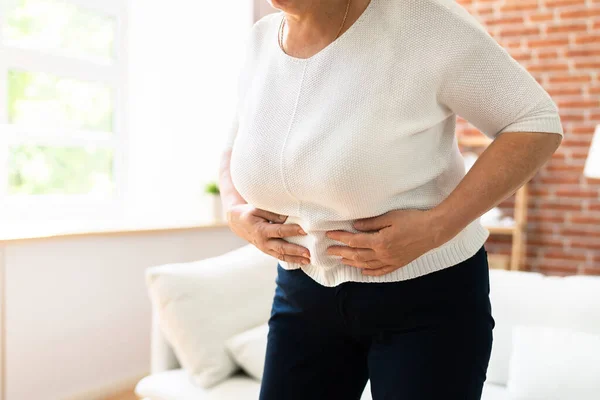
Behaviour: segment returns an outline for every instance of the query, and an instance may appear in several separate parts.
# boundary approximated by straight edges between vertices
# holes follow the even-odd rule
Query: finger
[[[327,248],[326,253],[330,255],[335,255],[340,256],[344,258],[354,260],[356,261],[375,260],[378,258],[375,251],[373,249],[361,248],[357,248],[346,246],[341,246],[335,245]]]
[[[353,226],[356,229],[360,231],[376,231],[392,225],[392,219],[390,218],[390,214],[387,213],[385,214],[373,217],[360,219],[354,221]]]
[[[266,249],[264,252],[282,261],[306,265],[310,263],[310,262],[311,261],[304,257],[293,256],[284,254],[281,254],[277,252],[272,250]]]
[[[331,231],[327,231],[326,234],[327,237],[341,242],[346,244],[351,247],[360,248],[373,248],[377,237],[377,233],[357,233],[349,232],[341,230],[335,230]]]
[[[287,218],[287,216],[269,211],[267,210],[256,208],[252,213],[252,214],[268,220],[281,223],[285,221]]]
[[[378,260],[359,261],[345,258],[339,260],[344,264],[355,267],[363,269],[378,269],[387,266],[385,262]]]
[[[310,254],[309,250],[305,247],[296,244],[290,243],[285,240],[281,239],[270,239],[266,241],[265,247],[280,254],[285,255],[305,258],[310,260]]]
[[[397,267],[390,265],[383,266],[385,267],[374,269],[362,269],[361,272],[363,275],[374,276],[379,276],[384,275],[398,269]]]
[[[306,234],[298,224],[284,224],[276,223],[272,224],[264,223],[260,225],[261,233],[264,237],[271,238],[280,238],[293,236],[306,235]]]

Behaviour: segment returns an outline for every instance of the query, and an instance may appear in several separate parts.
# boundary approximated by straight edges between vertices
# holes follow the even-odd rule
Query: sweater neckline
[[[275,50],[281,57],[290,61],[298,63],[305,63],[323,56],[325,54],[330,51],[341,42],[348,39],[368,17],[374,7],[374,3],[378,0],[370,0],[367,6],[351,26],[332,42],[315,54],[307,58],[300,58],[288,55],[279,46],[278,38],[277,34],[280,32],[275,32],[276,34],[271,42],[275,45],[276,49]],[[280,22],[283,17],[283,10],[275,14],[281,16],[275,20]],[[278,28],[279,23],[273,25]]]

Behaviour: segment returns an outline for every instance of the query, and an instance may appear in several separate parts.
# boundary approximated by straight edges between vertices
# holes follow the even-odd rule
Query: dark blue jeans
[[[457,265],[407,281],[380,283],[345,282],[335,287],[326,287],[317,283],[300,269],[286,270],[279,265],[269,325],[266,359],[260,393],[260,400],[359,400],[369,378],[373,400],[471,400],[480,399],[491,351],[494,323],[489,297],[489,275],[486,250],[483,246],[474,256]]]

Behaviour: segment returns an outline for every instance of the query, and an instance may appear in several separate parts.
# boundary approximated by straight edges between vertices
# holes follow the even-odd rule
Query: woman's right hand
[[[285,237],[303,235],[307,235],[298,224],[283,224],[288,217],[262,209],[257,208],[250,204],[246,203],[232,206],[227,210],[227,221],[230,228],[235,234],[255,245],[257,248],[265,253],[287,262],[307,264],[310,262],[310,254],[308,249],[302,246],[291,243],[283,239]]]

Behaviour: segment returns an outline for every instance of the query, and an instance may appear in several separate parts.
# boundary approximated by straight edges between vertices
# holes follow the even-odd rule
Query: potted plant
[[[217,181],[209,181],[205,186],[205,193],[211,197],[211,205],[214,221],[225,221],[226,217],[223,210],[222,204],[219,187]]]

